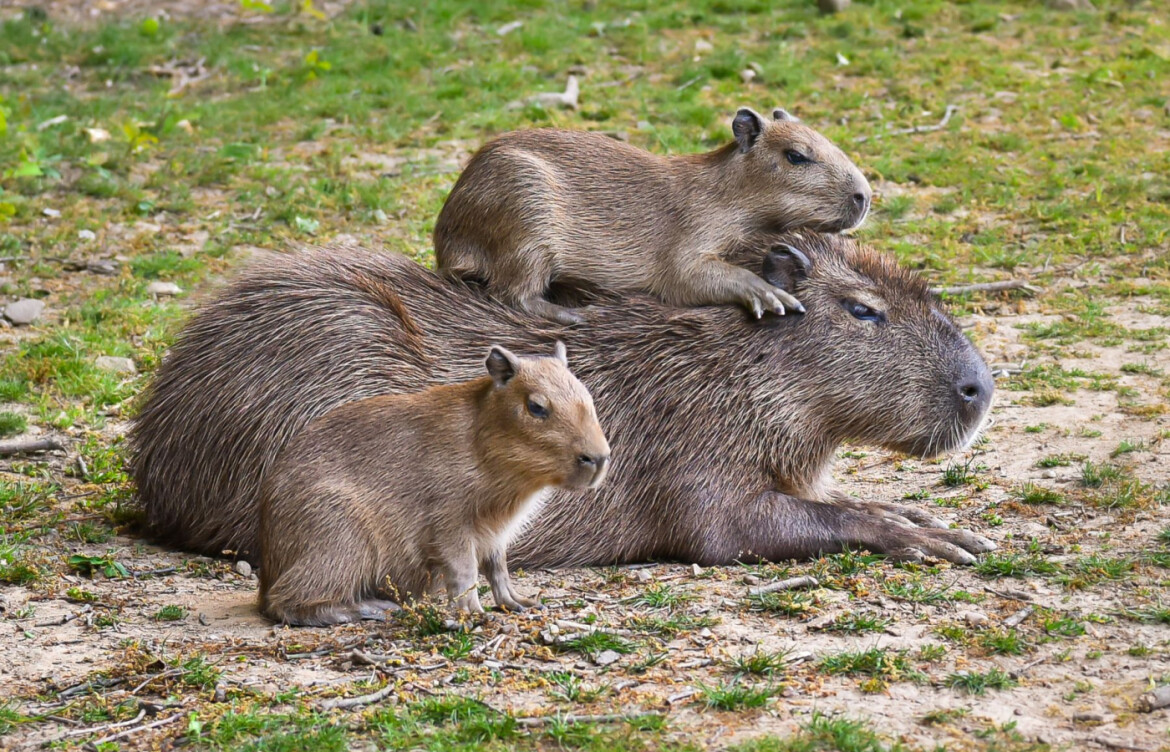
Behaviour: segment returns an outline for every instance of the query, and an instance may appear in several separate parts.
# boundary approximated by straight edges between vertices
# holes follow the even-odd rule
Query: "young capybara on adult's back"
[[[580,314],[544,299],[551,282],[580,283],[614,292],[647,292],[668,303],[687,306],[738,302],[760,317],[766,309],[783,315],[786,307],[802,310],[796,298],[746,269],[727,263],[722,256],[748,235],[764,230],[807,228],[834,232],[860,225],[869,208],[871,192],[865,177],[841,150],[823,136],[778,108],[770,120],[745,107],[732,119],[734,141],[710,153],[663,157],[596,133],[550,129],[517,130],[488,143],[473,156],[448,197],[435,224],[434,241],[438,269],[454,276],[477,278],[507,304],[565,324],[580,321]]]
[[[281,452],[261,487],[260,596],[262,612],[278,622],[316,626],[380,617],[396,603],[432,592],[440,574],[450,599],[459,609],[483,612],[476,589],[477,571],[487,576],[496,603],[518,611],[536,602],[516,594],[507,571],[506,547],[551,487],[580,488],[597,486],[605,476],[610,452],[587,389],[569,372],[564,345],[558,341],[554,357],[519,358],[501,346],[492,347],[486,362],[488,375],[463,383],[435,386],[417,393],[374,397],[344,404],[309,424]]]
[[[258,265],[241,276],[190,321],[158,371],[132,428],[133,470],[149,523],[157,536],[197,551],[256,557],[260,486],[277,452],[309,422],[338,404],[379,394],[403,393],[474,377],[482,365],[467,354],[493,341],[517,351],[535,351],[562,338],[574,354],[574,371],[592,394],[613,451],[622,458],[597,492],[556,491],[509,551],[510,563],[521,566],[596,565],[670,558],[713,565],[756,557],[780,561],[860,546],[875,552],[923,553],[966,564],[993,545],[970,532],[912,526],[929,519],[900,505],[851,501],[831,492],[828,473],[836,449],[848,439],[925,457],[953,451],[972,442],[984,421],[995,385],[982,358],[916,275],[846,237],[790,235],[765,258],[769,282],[802,296],[807,314],[756,320],[734,306],[679,309],[642,296],[596,308],[588,329],[554,327],[493,301],[482,292],[442,278],[404,257],[345,247],[303,252]],[[759,250],[736,258],[759,269]]]

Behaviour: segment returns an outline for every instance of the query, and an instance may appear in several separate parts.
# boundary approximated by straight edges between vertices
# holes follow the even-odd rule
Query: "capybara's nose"
[[[855,192],[852,197],[854,203],[859,211],[864,211],[867,209],[870,198],[867,194],[860,192]]]
[[[989,406],[994,389],[994,383],[991,373],[985,364],[980,361],[965,368],[955,383],[955,392],[962,410],[972,417],[981,417]]]

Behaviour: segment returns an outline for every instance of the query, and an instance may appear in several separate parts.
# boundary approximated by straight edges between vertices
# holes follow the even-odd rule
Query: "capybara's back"
[[[257,501],[261,480],[279,450],[307,423],[342,403],[380,394],[413,391],[433,383],[431,366],[420,342],[412,348],[412,323],[396,314],[404,311],[392,287],[378,282],[394,265],[414,263],[397,256],[381,256],[378,264],[369,264],[372,255],[305,253],[282,256],[253,265],[189,322],[158,370],[135,419],[130,437],[134,453],[132,468],[152,536],[190,550],[257,561],[256,540]],[[279,265],[279,276],[269,277],[269,265]]]

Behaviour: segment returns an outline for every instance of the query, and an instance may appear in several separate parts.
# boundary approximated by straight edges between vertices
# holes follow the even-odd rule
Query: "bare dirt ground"
[[[758,612],[747,601],[749,584],[768,574],[744,566],[699,570],[678,563],[619,569],[528,572],[519,579],[523,589],[541,591],[549,610],[537,615],[493,614],[473,626],[474,651],[456,661],[374,623],[328,630],[275,628],[255,612],[256,575],[239,573],[229,562],[190,557],[122,536],[103,546],[64,545],[71,552],[101,555],[112,547],[134,571],[160,574],[126,580],[65,576],[61,587],[80,586],[97,596],[91,604],[17,587],[6,588],[2,599],[9,637],[0,642],[0,682],[7,693],[25,696],[78,686],[104,673],[123,680],[100,692],[112,702],[129,695],[157,702],[159,719],[176,718],[157,733],[169,737],[181,731],[190,696],[172,691],[166,660],[206,653],[223,673],[218,686],[271,696],[296,690],[326,698],[372,675],[372,668],[353,659],[354,648],[397,656],[403,664],[394,671],[402,697],[446,691],[472,694],[520,717],[555,712],[543,674],[570,671],[590,687],[609,687],[588,708],[596,713],[662,711],[686,734],[716,748],[762,732],[790,732],[814,711],[869,717],[877,730],[916,745],[979,746],[975,733],[1012,726],[1020,737],[1061,748],[1158,749],[1167,744],[1166,716],[1136,712],[1136,699],[1167,671],[1167,626],[1126,618],[1126,612],[1161,599],[1165,570],[1142,565],[1123,578],[1075,590],[1043,578],[989,579],[970,569],[947,568],[931,582],[942,583],[943,596],[906,599],[885,585],[909,574],[890,565],[873,565],[830,589],[814,589],[805,613],[794,617]],[[1033,507],[1012,502],[1011,491],[1028,482],[1069,492],[1080,484],[1080,463],[1045,470],[1035,467],[1041,458],[1065,454],[1104,464],[1123,440],[1145,448],[1127,455],[1133,474],[1145,483],[1165,485],[1170,478],[1164,418],[1153,421],[1128,416],[1114,391],[1070,391],[1070,404],[1032,407],[1028,393],[1000,388],[985,444],[949,464],[969,463],[981,482],[952,488],[940,484],[944,463],[912,461],[866,450],[841,457],[836,473],[842,487],[860,498],[893,500],[925,492],[932,499],[952,499],[954,508],[927,501],[906,501],[995,539],[1004,554],[1036,545],[1051,562],[1066,562],[1094,554],[1140,560],[1167,522],[1164,510],[1103,509],[1085,505]],[[685,597],[679,611],[714,624],[659,643],[647,653],[665,656],[656,666],[640,667],[644,654],[623,656],[604,668],[577,652],[555,653],[547,645],[551,624],[564,635],[582,631],[585,621],[621,629],[634,617],[667,613],[629,600],[657,584]],[[696,688],[728,680],[727,661],[756,650],[789,651],[781,696],[745,728],[727,714],[706,709]],[[920,682],[892,681],[875,687],[851,676],[831,676],[816,667],[825,656],[877,647],[914,656],[931,644],[947,646],[945,656],[919,664],[927,676]],[[1047,319],[1024,306],[1021,312],[967,318],[991,363],[1019,364],[1032,349],[1020,342],[1022,325]],[[1111,375],[1146,397],[1157,378],[1119,370],[1136,359],[1124,347],[1082,347],[1061,356],[1042,356],[1041,361]],[[973,635],[996,629],[1029,608],[1017,629],[1030,646],[1019,655],[988,655],[940,637],[938,628],[953,623]],[[986,672],[995,666],[1017,678],[1018,686],[980,696],[941,686],[956,671]],[[68,725],[46,723],[0,742],[8,749],[31,749],[77,730]],[[868,612],[890,621],[876,633],[859,635],[826,630],[841,616]],[[1143,313],[1150,301],[1135,299],[1108,312],[1133,326],[1165,325],[1167,317]],[[1043,623],[1059,616],[1083,625],[1083,634],[1059,638]],[[1142,361],[1170,372],[1170,353],[1159,349]],[[121,618],[115,626],[96,628],[95,619],[116,606]],[[186,616],[173,623],[155,616],[166,606],[181,606]],[[70,699],[56,699],[25,711],[49,714]],[[947,709],[959,711],[931,726],[923,718]],[[809,564],[793,566],[793,573],[818,570]]]

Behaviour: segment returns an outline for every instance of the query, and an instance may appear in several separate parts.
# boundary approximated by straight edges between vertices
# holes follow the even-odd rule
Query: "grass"
[[[996,667],[985,672],[969,671],[956,672],[946,676],[945,685],[968,694],[984,695],[988,689],[999,690],[1010,689],[1018,684],[1009,674]]]
[[[893,651],[875,647],[864,651],[854,652],[844,652],[824,657],[817,666],[826,673],[868,677],[861,685],[862,691],[875,692],[883,691],[889,682],[907,681],[920,682],[926,677],[917,669],[904,651]]]
[[[790,651],[780,651],[770,652],[758,648],[754,650],[739,655],[727,663],[728,668],[738,674],[770,677],[776,675],[784,673]]]
[[[716,685],[699,684],[699,689],[705,704],[710,708],[726,711],[735,711],[758,708],[765,706],[777,691],[773,686],[749,686],[734,680],[729,682],[721,682]]]
[[[1029,482],[1012,492],[1013,497],[1026,504],[1035,505],[1059,505],[1065,503],[1065,497],[1060,493],[1052,489]]]

